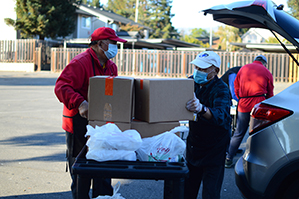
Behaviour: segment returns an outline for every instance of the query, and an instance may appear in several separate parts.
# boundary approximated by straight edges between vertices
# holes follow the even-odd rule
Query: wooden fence
[[[57,41],[46,41],[34,39],[19,39],[15,40],[0,40],[0,62],[11,63],[34,63],[37,71],[44,70],[50,70],[51,57],[50,52],[51,54],[51,48],[54,47],[62,46],[62,43]]]
[[[4,62],[23,63],[31,63],[35,61],[35,49],[37,46],[37,40],[33,39],[21,39],[19,40],[0,40],[0,62]]]
[[[193,72],[193,66],[189,64],[196,56],[200,52],[196,51],[184,51],[162,50],[134,50],[124,49],[119,51],[116,57],[112,59],[118,67],[119,75],[128,76],[164,77],[185,77],[191,75]],[[298,81],[298,66],[292,61],[287,53],[262,53],[268,60],[268,68],[272,74],[275,82],[294,82]],[[225,71],[231,67],[244,65],[252,62],[255,57],[261,53],[257,52],[217,52],[221,58],[222,62],[220,70],[220,76],[225,73]],[[51,48],[51,71],[56,72],[61,72],[74,56],[86,50],[81,48],[68,48],[64,49],[60,48]],[[298,55],[296,55],[298,59]]]
[[[112,60],[118,65],[119,75],[128,76],[166,77],[185,77],[192,74],[194,68],[189,63],[195,58],[199,51],[148,50],[120,49],[118,55]],[[16,40],[0,40],[0,62],[27,63],[35,63],[36,69],[37,71],[44,70],[50,70],[53,72],[61,72],[68,63],[78,54],[86,50],[86,48],[61,48],[62,44],[61,42],[53,42],[30,39],[20,39]],[[262,53],[268,60],[268,68],[272,74],[275,82],[295,82],[299,80],[299,73],[298,66],[292,60],[287,53]],[[222,61],[220,75],[224,74],[225,71],[231,67],[244,65],[252,62],[255,56],[261,53],[258,52],[222,52],[218,51]],[[299,55],[295,53],[295,57],[299,60]]]

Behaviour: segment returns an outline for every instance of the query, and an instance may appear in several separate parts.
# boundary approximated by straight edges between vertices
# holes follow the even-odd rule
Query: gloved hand
[[[88,114],[88,103],[85,99],[80,105],[78,109],[79,110],[79,114],[82,116],[80,117],[87,118]]]
[[[194,92],[194,98],[187,102],[186,106],[187,110],[188,110],[192,112],[197,113],[201,111],[203,106],[202,105],[198,99],[196,97]]]

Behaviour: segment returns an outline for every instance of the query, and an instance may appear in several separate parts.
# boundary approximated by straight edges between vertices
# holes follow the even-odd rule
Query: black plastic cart
[[[77,198],[82,198],[80,189],[81,185],[81,179],[86,178],[110,178],[133,179],[143,179],[160,180],[164,180],[164,199],[182,199],[184,195],[184,180],[188,175],[189,171],[187,166],[185,162],[158,162],[136,161],[110,161],[100,162],[93,160],[89,160],[85,158],[87,147],[85,146],[77,157],[72,167],[73,173],[77,175]]]

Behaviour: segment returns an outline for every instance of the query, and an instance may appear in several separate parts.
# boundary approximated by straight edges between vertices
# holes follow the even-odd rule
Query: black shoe
[[[243,153],[243,149],[239,148],[236,153]]]
[[[231,168],[233,165],[233,160],[226,158],[225,163],[225,168]]]

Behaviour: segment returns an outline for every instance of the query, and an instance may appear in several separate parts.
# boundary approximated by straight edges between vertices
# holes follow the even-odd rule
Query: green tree
[[[292,16],[293,16],[298,19],[299,19],[299,0],[288,0],[287,2],[288,6],[290,9]]]
[[[275,43],[276,44],[281,43],[275,38],[277,37],[272,36],[274,37],[269,37],[268,40],[267,38],[265,42],[268,43],[273,43],[271,44]],[[290,42],[284,38],[280,38],[281,42],[282,42],[286,44],[290,44]]]
[[[200,37],[209,37],[209,31],[208,33],[205,29],[199,28],[195,28],[191,30],[191,32],[190,36],[195,37],[193,38]]]
[[[215,36],[218,36],[220,40],[220,42],[218,48],[219,49],[231,51],[234,51],[239,49],[239,47],[234,46],[230,46],[229,43],[234,42],[238,43],[242,42],[241,36],[245,30],[236,28],[231,26],[220,26],[216,32],[215,31]]]
[[[79,3],[84,4],[96,7],[102,7],[102,5],[101,5],[99,0],[81,0],[81,2]]]
[[[138,0],[138,11],[137,22],[145,26],[149,27],[154,31],[150,33],[150,38],[178,38],[179,35],[176,29],[172,26],[171,19],[175,14],[171,14],[171,10],[172,6],[171,7],[172,0]],[[108,0],[107,7],[106,9],[111,10],[116,13],[120,15],[135,21],[136,17],[136,13],[137,0]]]
[[[180,39],[183,41],[190,43],[198,44],[202,47],[204,48],[208,48],[209,47],[209,43],[204,44],[202,41],[200,41],[197,39],[189,35],[185,35]]]
[[[137,1],[135,0],[108,0],[107,4],[107,8],[106,6],[105,9],[113,11],[113,12],[131,20],[135,21],[137,17],[137,22],[144,25],[148,23],[149,19],[149,15],[147,5],[147,0],[138,0],[138,12],[136,12]],[[120,29],[125,31],[132,30],[139,30],[140,28],[135,25],[128,24],[124,25],[120,25]],[[136,13],[137,13],[138,16],[136,17]]]
[[[205,29],[199,28],[193,28],[195,29],[191,29],[191,33],[186,35],[184,31],[181,32],[181,36],[180,40],[190,43],[198,44],[205,48],[207,48],[209,47],[209,43],[204,44],[202,41],[198,40],[199,37],[209,37],[209,31],[208,33]]]
[[[134,20],[135,14],[135,9],[134,11],[135,6],[134,1],[136,0],[108,0],[107,4],[107,8],[106,9],[113,11],[113,12],[122,16],[129,19]]]
[[[16,0],[16,5],[15,10],[17,15],[17,19],[15,20],[8,18],[5,19],[6,24],[14,27],[15,29],[20,31],[22,38],[31,38],[38,35],[42,41],[45,37],[49,37],[53,38],[58,37],[63,37],[67,36],[73,32],[75,28],[76,14],[75,15],[76,8],[71,4],[75,1],[71,0],[46,0],[48,1],[40,0]]]
[[[149,0],[149,11],[151,16],[149,22],[149,24],[145,24],[148,26],[154,30],[154,31],[150,36],[150,38],[179,38],[179,35],[177,31],[172,25],[171,18],[175,15],[171,13],[171,11],[172,5],[171,7],[172,0]]]

